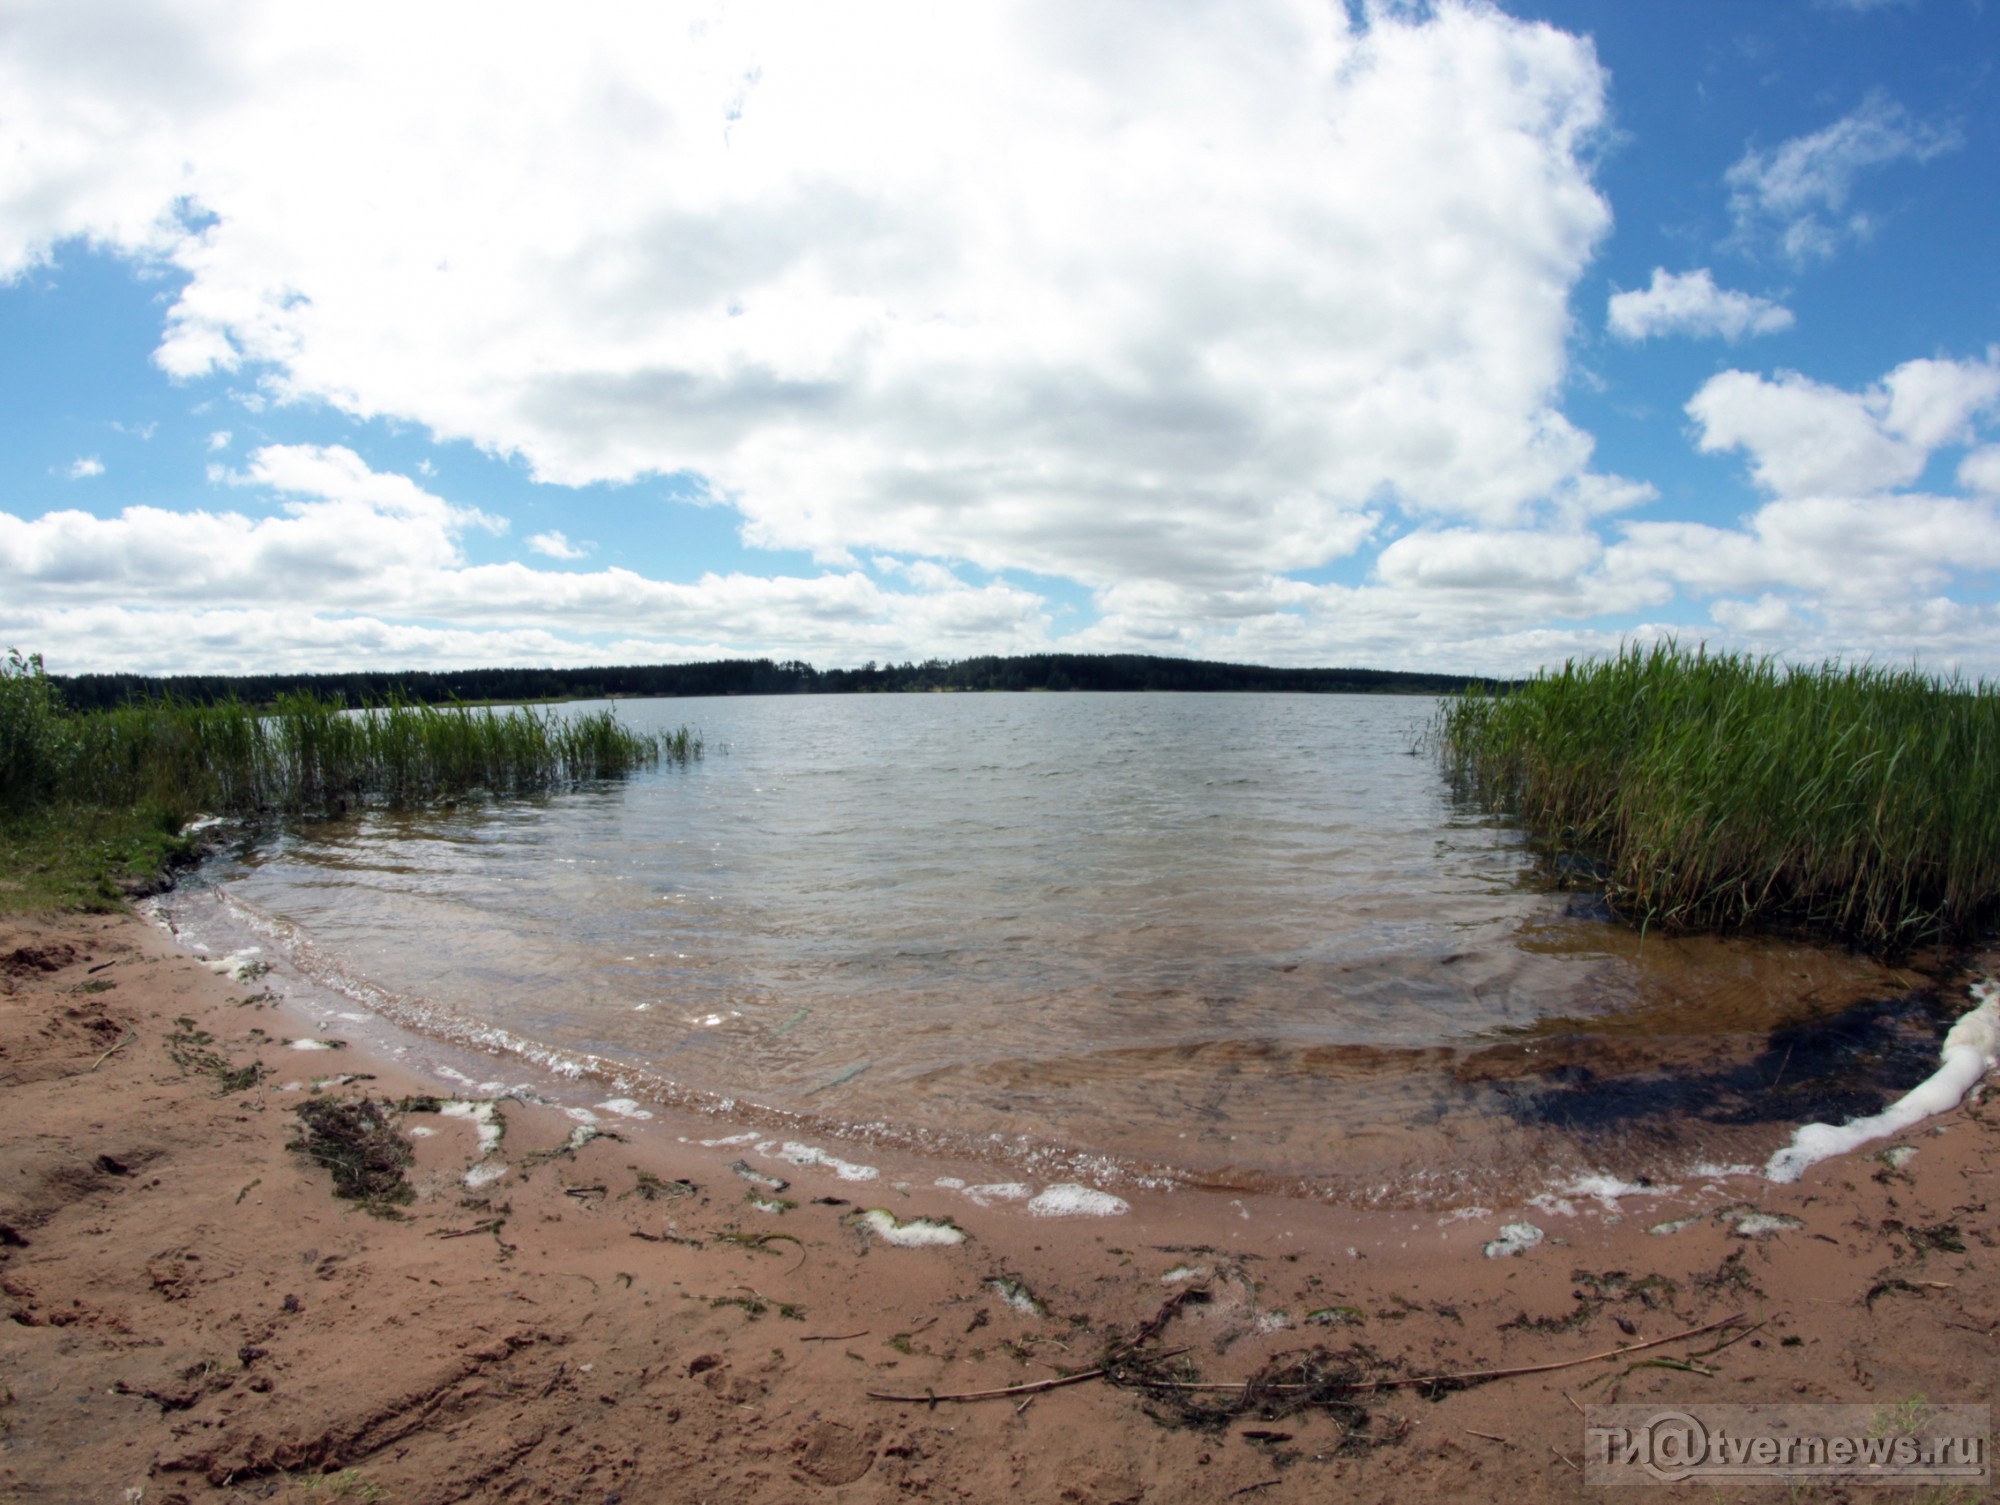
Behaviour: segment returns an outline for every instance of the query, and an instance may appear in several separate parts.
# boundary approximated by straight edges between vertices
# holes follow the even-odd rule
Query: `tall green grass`
[[[315,810],[352,802],[418,803],[479,792],[511,796],[619,776],[666,761],[685,763],[702,755],[702,739],[689,729],[648,734],[625,727],[610,710],[574,715],[530,708],[497,709],[396,703],[356,711],[307,693],[284,696],[268,712],[232,702],[208,706],[164,699],[80,714],[65,711],[36,660],[11,654],[0,673],[0,809],[13,814],[63,805],[102,809],[142,808],[183,814]]]
[[[2000,908],[2000,692],[1903,670],[1829,664],[1809,670],[1666,644],[1548,671],[1508,694],[1457,699],[1444,706],[1432,734],[1448,770],[1465,796],[1518,817],[1554,859],[1576,854],[1604,864],[1608,900],[1635,921],[1674,929],[1799,926],[1887,953],[1925,942],[1967,940],[1991,924]]]

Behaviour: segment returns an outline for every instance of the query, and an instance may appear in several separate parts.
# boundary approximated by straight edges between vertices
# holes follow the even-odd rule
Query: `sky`
[[[41,653],[52,671],[235,672],[804,658],[822,667],[1037,651],[1154,653],[1245,662],[1519,673],[1662,636],[1809,663],[1831,658],[2000,678],[2000,7],[1981,0],[1091,0],[519,4],[138,0],[0,0],[0,646]]]

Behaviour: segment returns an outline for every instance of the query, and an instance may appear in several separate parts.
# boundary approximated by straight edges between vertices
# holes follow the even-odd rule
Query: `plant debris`
[[[333,1174],[335,1196],[360,1202],[377,1212],[414,1200],[414,1190],[406,1175],[414,1156],[398,1129],[396,1116],[391,1105],[363,1098],[352,1100],[311,1099],[296,1109],[305,1131],[294,1146]]]

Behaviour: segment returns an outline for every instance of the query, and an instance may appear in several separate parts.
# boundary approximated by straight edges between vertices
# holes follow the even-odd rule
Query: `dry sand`
[[[1046,1218],[935,1186],[940,1175],[978,1184],[982,1170],[825,1146],[881,1170],[867,1182],[751,1154],[754,1169],[788,1178],[788,1211],[759,1210],[713,1122],[659,1117],[565,1151],[576,1125],[550,1106],[503,1101],[505,1176],[475,1191],[464,1180],[482,1158],[474,1119],[419,1112],[398,1117],[416,1198],[387,1217],[334,1198],[329,1172],[297,1150],[300,1104],[449,1091],[383,1061],[289,1047],[311,1024],[205,966],[140,919],[92,916],[0,925],[0,1501],[716,1501],[1280,1501],[1584,1499],[1581,1404],[1599,1401],[1991,1402],[1999,1311],[1994,1215],[2000,1129],[1975,1102],[1897,1141],[1915,1154],[1838,1159],[1785,1188],[1743,1178],[1563,1215],[1515,1208],[1459,1220],[1184,1191],[1132,1194],[1123,1216]],[[1621,1357],[1426,1393],[1408,1386],[1360,1393],[1350,1406],[1189,1422],[1175,1402],[1227,1403],[1231,1391],[1138,1389],[1142,1376],[1227,1383],[1313,1349],[1318,1373],[1387,1379],[1560,1362],[1709,1325],[1742,1312],[1745,1324]],[[959,1245],[895,1248],[854,1220],[875,1205],[902,1219],[950,1217],[969,1236]],[[1131,1348],[1115,1376],[1001,1399],[937,1405],[870,1397],[976,1392],[1056,1379]],[[1549,1236],[1518,1256],[1484,1258],[1481,1245],[1524,1216]],[[281,1085],[343,1072],[373,1075],[317,1094]],[[1731,1217],[1746,1206],[1790,1220],[1753,1235]],[[260,1083],[225,1094],[222,1069],[264,1065]],[[1792,1498],[1847,1498],[1832,1486]]]

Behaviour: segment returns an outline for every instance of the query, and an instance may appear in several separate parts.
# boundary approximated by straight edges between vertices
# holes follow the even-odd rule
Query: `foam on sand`
[[[816,1147],[796,1142],[785,1142],[779,1152],[779,1157],[791,1164],[801,1166],[813,1166],[833,1171],[841,1181],[863,1181],[875,1179],[880,1173],[876,1167],[845,1161]]]
[[[891,1245],[906,1248],[948,1246],[963,1243],[966,1237],[964,1232],[951,1223],[921,1219],[902,1221],[886,1209],[873,1208],[856,1215],[855,1222]]]
[[[1837,1126],[1817,1122],[1800,1127],[1790,1145],[1774,1153],[1763,1172],[1772,1182],[1793,1183],[1812,1165],[1897,1133],[1957,1105],[2000,1059],[2000,984],[1989,976],[1969,990],[1979,1005],[1958,1020],[1944,1038],[1938,1071],[1881,1113]]]
[[[1047,1187],[1027,1203],[1031,1215],[1049,1217],[1088,1216],[1118,1216],[1130,1211],[1129,1204],[1116,1196],[1072,1183],[1063,1183]]]
[[[1530,1223],[1521,1222],[1501,1226],[1499,1237],[1484,1244],[1483,1253],[1488,1258],[1501,1258],[1514,1256],[1539,1246],[1545,1238],[1543,1230]]]
[[[609,1099],[596,1105],[600,1109],[632,1120],[649,1120],[654,1116],[652,1112],[643,1108],[635,1099],[622,1097]]]

